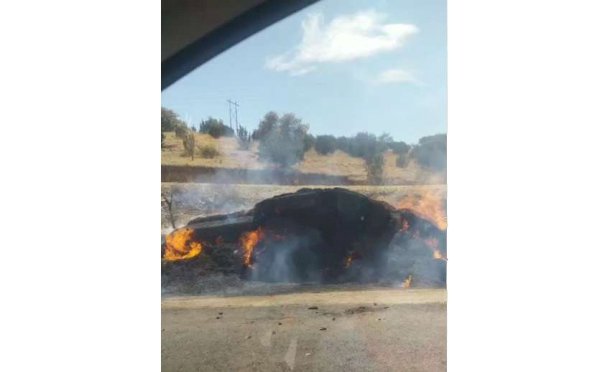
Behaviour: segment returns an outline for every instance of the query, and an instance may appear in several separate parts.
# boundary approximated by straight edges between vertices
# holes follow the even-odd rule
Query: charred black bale
[[[365,274],[363,270],[360,277],[350,278],[346,267],[348,257],[359,257],[363,266],[377,267],[380,261],[385,259],[384,253],[397,229],[397,222],[392,213],[394,209],[386,203],[371,199],[361,194],[340,188],[331,189],[302,189],[295,193],[281,195],[256,203],[253,213],[255,226],[260,226],[281,236],[284,244],[276,241],[263,243],[261,249],[256,252],[258,263],[274,263],[258,267],[257,279],[278,281],[287,279],[273,274],[278,269],[276,265],[282,262],[274,256],[281,256],[281,250],[287,250],[286,267],[290,280],[303,281],[324,280],[322,281],[357,280],[372,281],[377,279],[378,274],[377,269]]]
[[[205,241],[219,237],[227,241],[236,241],[243,232],[252,228],[253,222],[252,210],[248,211],[241,211],[232,213],[195,218],[189,221],[186,227],[194,229],[198,235],[199,240]]]
[[[229,214],[197,218],[190,221],[186,227],[193,230],[195,241],[202,243],[203,249],[200,255],[188,260],[163,262],[163,284],[197,284],[201,278],[216,273],[226,275],[233,274],[243,279],[276,282],[363,282],[398,283],[411,276],[415,286],[445,286],[446,262],[446,232],[425,218],[407,209],[397,210],[388,204],[342,188],[327,189],[302,189],[294,193],[280,195],[258,202],[253,209]],[[241,238],[250,232],[261,232],[258,242],[250,252],[244,249]],[[248,266],[246,254],[250,254]],[[436,258],[435,253],[439,253],[440,258]]]

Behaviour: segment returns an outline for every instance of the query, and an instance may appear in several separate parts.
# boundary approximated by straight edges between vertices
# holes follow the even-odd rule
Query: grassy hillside
[[[214,139],[208,135],[195,133],[198,155],[192,160],[190,156],[184,157],[182,140],[176,137],[174,133],[166,133],[165,145],[162,150],[161,161],[162,165],[201,166],[221,168],[265,169],[273,166],[258,159],[258,143],[253,143],[249,150],[239,150],[236,138],[226,138]],[[363,159],[353,157],[339,150],[329,155],[320,155],[313,148],[306,153],[303,161],[293,168],[304,173],[317,173],[335,176],[346,176],[353,180],[361,182],[366,181],[367,176]],[[396,166],[396,155],[389,151],[385,153],[384,180],[386,184],[396,185],[421,183],[426,184],[445,184],[444,175],[423,169],[413,162],[403,169]],[[213,158],[204,158],[199,154],[201,149],[207,147],[216,149],[220,154]]]

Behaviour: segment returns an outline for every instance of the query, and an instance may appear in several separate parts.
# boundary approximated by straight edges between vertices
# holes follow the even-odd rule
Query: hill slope
[[[200,151],[195,151],[199,154],[193,160],[188,156],[183,156],[183,145],[182,140],[176,137],[174,133],[166,133],[165,145],[161,152],[161,165],[225,168],[232,169],[269,169],[274,165],[259,160],[258,153],[258,143],[253,143],[249,150],[240,150],[235,138],[224,138],[214,139],[208,135],[195,133],[197,148],[200,150],[207,147],[216,149],[219,153],[215,158],[204,158],[199,155]],[[302,173],[314,173],[333,176],[344,176],[357,183],[366,183],[367,177],[364,159],[356,158],[338,150],[329,155],[320,155],[312,148],[306,153],[303,161],[296,165],[294,169]],[[445,184],[445,175],[424,169],[413,162],[409,163],[405,168],[396,167],[396,155],[389,150],[384,156],[385,161],[384,172],[384,183],[397,185],[410,184]]]

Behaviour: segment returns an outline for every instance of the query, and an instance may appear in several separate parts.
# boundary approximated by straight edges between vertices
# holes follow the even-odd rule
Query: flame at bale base
[[[202,251],[202,244],[193,240],[194,230],[187,228],[183,228],[174,231],[167,236],[165,240],[165,250],[163,258],[168,261],[178,261],[191,259],[200,255]]]
[[[242,234],[239,241],[244,251],[243,257],[244,261],[244,266],[248,267],[252,267],[252,255],[254,250],[256,246],[264,237],[264,230],[260,227],[253,231],[247,232]]]
[[[443,256],[439,249],[434,249],[433,256],[434,259],[439,260],[447,261],[447,259],[443,257]]]
[[[412,284],[412,275],[408,275],[408,276],[402,283],[402,288],[411,288]]]
[[[439,248],[439,240],[435,238],[427,238],[429,239],[424,239],[425,244],[432,250],[433,254],[433,259],[447,261],[447,258],[445,258]]]

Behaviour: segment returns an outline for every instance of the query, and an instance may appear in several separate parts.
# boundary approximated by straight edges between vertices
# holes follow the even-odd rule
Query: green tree
[[[406,154],[410,151],[410,145],[409,145],[404,142],[400,141],[401,142],[392,142],[388,144],[388,148],[390,148],[394,153],[399,155]]]
[[[263,160],[269,161],[283,167],[290,167],[303,159],[305,151],[305,140],[309,126],[303,122],[293,114],[285,114],[273,125],[269,124],[270,130],[264,134],[261,134],[259,149],[259,157]],[[269,113],[265,117],[266,119],[269,115],[272,119],[274,113]]]
[[[388,133],[383,133],[378,137],[378,141],[385,145],[387,147],[389,147],[390,144],[394,142],[393,137]]]
[[[199,132],[202,133],[208,134],[214,138],[219,138],[224,136],[226,137],[230,137],[234,136],[234,132],[232,128],[224,124],[222,120],[209,117],[208,119],[201,122],[199,126]]]
[[[316,152],[322,155],[326,155],[332,153],[336,150],[336,138],[331,135],[320,135],[316,137],[314,148]]]
[[[186,123],[179,119],[178,115],[173,111],[164,107],[161,107],[161,132],[170,132],[175,131],[177,127],[182,126],[186,127]]]
[[[304,138],[304,150],[305,152],[309,150],[314,147],[314,146],[316,140],[315,138],[312,134],[308,134],[308,132]]]
[[[427,136],[420,139],[418,145],[414,146],[411,152],[411,158],[414,158],[421,166],[438,171],[446,171],[447,155],[447,138],[446,134],[438,134],[431,136]]]
[[[346,152],[344,153],[350,154],[350,144],[352,140],[353,139],[343,136],[341,137],[337,137],[336,140],[336,148],[341,151]]]
[[[381,143],[374,134],[372,134],[365,132],[359,132],[350,142],[349,150],[351,155],[356,157],[360,157],[368,161],[370,160],[379,153],[383,152],[386,148],[385,144]]]
[[[271,131],[277,127],[280,119],[277,113],[270,111],[264,117],[259,124],[258,129],[255,130],[252,135],[252,139],[259,141],[266,137]]]

